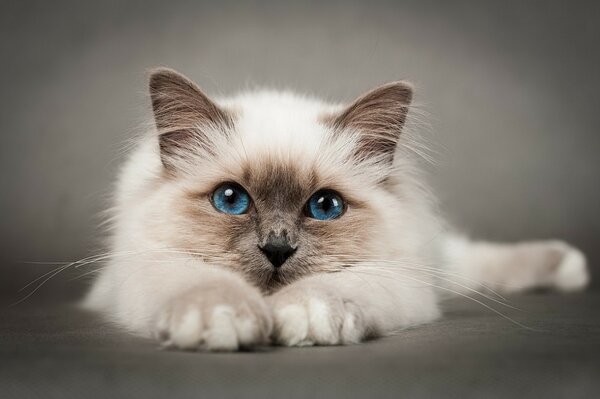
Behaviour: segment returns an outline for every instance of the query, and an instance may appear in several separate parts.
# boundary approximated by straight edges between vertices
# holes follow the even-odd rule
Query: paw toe
[[[172,322],[177,324],[171,327],[168,340],[173,344],[182,349],[192,349],[197,348],[201,339],[200,333],[202,329],[200,312],[196,309],[190,308],[183,313],[179,318],[172,321]]]
[[[341,320],[334,315],[329,305],[325,302],[318,299],[312,299],[309,303],[309,309],[310,333],[316,343],[323,345],[332,345],[339,344],[339,332],[341,324]]]
[[[346,344],[350,344],[359,343],[364,337],[365,333],[363,327],[362,329],[363,322],[361,314],[355,306],[351,304],[347,304],[341,329],[341,339],[342,343]]]
[[[304,346],[312,343],[307,340],[308,330],[309,326],[307,313],[305,307],[298,305],[288,305],[276,311],[275,319],[276,339],[278,343],[290,346]]]
[[[234,310],[228,306],[217,306],[213,309],[210,328],[205,333],[205,342],[207,350],[218,351],[232,351],[238,349],[238,338],[235,326],[234,316],[235,318]]]

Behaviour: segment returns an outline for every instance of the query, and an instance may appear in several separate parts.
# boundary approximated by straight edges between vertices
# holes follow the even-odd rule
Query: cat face
[[[158,238],[175,248],[182,248],[210,264],[242,271],[251,282],[268,291],[312,273],[335,272],[357,260],[378,258],[379,244],[385,238],[385,219],[393,211],[384,183],[393,165],[394,153],[411,97],[411,88],[403,83],[392,83],[368,93],[346,108],[328,106],[311,101],[304,103],[280,93],[265,93],[247,100],[242,96],[233,101],[213,102],[190,81],[171,70],[159,70],[151,76],[150,90],[158,135],[163,172],[160,183],[165,194],[156,221],[170,224],[169,233]]]

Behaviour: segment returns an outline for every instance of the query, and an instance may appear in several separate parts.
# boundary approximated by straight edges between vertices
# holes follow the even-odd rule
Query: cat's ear
[[[359,97],[350,105],[337,114],[327,118],[327,121],[333,129],[334,134],[344,134],[344,132],[351,132],[359,135],[355,155],[361,159],[376,157],[384,162],[392,162],[397,144],[403,128],[412,98],[413,89],[410,83],[399,81],[389,83],[376,88]]]
[[[149,89],[155,121],[159,136],[161,159],[166,169],[173,169],[176,160],[184,156],[187,150],[197,144],[206,149],[210,149],[211,139],[205,132],[209,131],[213,134],[226,134],[233,123],[233,118],[227,111],[222,109],[205,95],[195,83],[172,69],[161,68],[152,71],[149,80]]]

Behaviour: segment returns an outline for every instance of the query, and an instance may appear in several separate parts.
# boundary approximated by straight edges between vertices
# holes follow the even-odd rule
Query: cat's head
[[[402,82],[389,83],[365,94],[347,106],[332,105],[282,92],[255,92],[220,101],[212,101],[192,82],[172,70],[159,69],[150,76],[150,90],[162,167],[159,190],[165,192],[160,208],[155,210],[156,220],[171,225],[160,238],[174,248],[184,249],[209,263],[242,271],[250,280],[263,289],[269,290],[309,274],[319,272],[335,272],[357,260],[379,258],[386,247],[382,243],[392,239],[385,223],[400,216],[396,200],[387,187],[393,168],[395,153],[412,97],[412,87]]]

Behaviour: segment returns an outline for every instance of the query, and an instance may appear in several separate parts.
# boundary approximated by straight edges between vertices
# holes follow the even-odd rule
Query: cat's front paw
[[[199,286],[171,300],[159,313],[155,321],[154,334],[166,347],[190,350],[202,349],[214,351],[234,351],[239,349],[267,344],[272,328],[272,321],[270,310],[259,293],[251,287],[245,287],[241,288],[239,284],[232,284],[222,283],[217,286],[210,284]]]
[[[274,323],[273,338],[277,344],[289,346],[334,345],[357,343],[366,337],[369,331],[363,314],[358,306],[351,301],[340,297],[335,290],[327,286],[292,285],[285,288],[268,298],[273,311]]]

